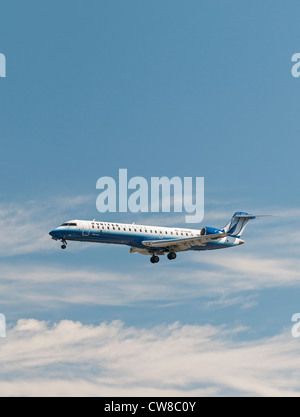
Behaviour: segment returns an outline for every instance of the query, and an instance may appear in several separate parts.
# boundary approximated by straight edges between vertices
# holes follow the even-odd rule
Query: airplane
[[[243,212],[236,212],[226,226],[221,229],[210,227],[203,227],[200,229],[193,229],[170,227],[161,227],[155,226],[117,223],[113,222],[74,220],[67,221],[49,233],[55,241],[60,240],[62,244],[61,248],[66,249],[67,245],[67,241],[77,241],[92,242],[127,245],[130,246],[130,253],[138,253],[151,256],[150,259],[151,263],[155,263],[159,262],[159,255],[167,254],[168,259],[172,260],[177,257],[176,253],[189,250],[198,251],[219,249],[233,247],[243,244],[245,241],[240,238],[245,228],[248,221],[260,217],[266,217],[270,215],[254,215]]]

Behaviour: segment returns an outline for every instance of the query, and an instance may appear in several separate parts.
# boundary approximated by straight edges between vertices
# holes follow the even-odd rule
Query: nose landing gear
[[[60,241],[62,242],[61,249],[63,249],[63,250],[67,248],[67,242],[64,240]]]

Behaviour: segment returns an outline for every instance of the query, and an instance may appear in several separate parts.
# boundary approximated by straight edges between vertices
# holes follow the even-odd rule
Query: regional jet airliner
[[[132,224],[124,224],[112,222],[75,220],[71,220],[64,223],[49,233],[54,240],[60,240],[62,244],[61,248],[66,249],[67,245],[67,241],[75,241],[94,242],[126,245],[130,246],[130,253],[140,253],[146,255],[151,255],[150,260],[153,264],[159,262],[159,255],[167,254],[168,259],[172,260],[176,258],[176,253],[189,250],[198,251],[220,249],[241,245],[245,242],[240,238],[245,228],[248,221],[260,217],[264,217],[267,215],[253,215],[243,212],[236,212],[226,226],[221,229],[210,227],[203,227],[200,229],[192,229],[184,228],[151,226]]]

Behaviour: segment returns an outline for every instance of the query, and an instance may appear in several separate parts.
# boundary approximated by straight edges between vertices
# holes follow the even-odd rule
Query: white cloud
[[[142,259],[146,264],[142,270],[133,267],[136,260],[132,259],[133,264],[132,268],[127,267],[126,272],[122,271],[118,264],[99,268],[98,264],[89,266],[59,265],[20,265],[8,263],[1,263],[0,268],[2,304],[7,306],[17,303],[19,309],[23,309],[25,303],[30,303],[33,308],[51,308],[59,304],[76,304],[115,305],[122,306],[137,305],[147,302],[164,305],[169,303],[184,304],[189,300],[198,299],[203,299],[202,307],[211,308],[218,308],[238,304],[245,308],[253,308],[256,304],[254,291],[271,288],[299,288],[300,282],[299,277],[300,261],[294,258],[284,259],[275,259],[241,254],[238,248],[229,250],[220,255],[220,251],[191,254],[180,254],[186,261],[176,264],[163,259],[161,269],[154,269],[147,259]]]
[[[66,305],[73,304],[116,305],[120,306],[137,305],[147,302],[163,303],[170,302],[180,303],[195,297],[195,289],[199,289],[200,283],[194,283],[192,279],[186,281],[184,275],[176,273],[176,267],[171,274],[169,268],[153,273],[153,269],[148,261],[145,270],[140,271],[122,272],[119,267],[106,270],[95,267],[76,267],[72,266],[62,267],[49,266],[0,264],[0,273],[1,281],[0,288],[2,296],[2,305],[8,307],[12,304],[17,304],[15,311],[24,308],[24,304],[30,303],[32,310],[40,307],[51,309],[59,303]]]
[[[212,253],[198,260],[198,262],[214,266],[214,277],[223,282],[223,289],[225,286],[229,289],[237,291],[242,290],[252,290],[273,287],[300,286],[299,278],[300,260],[293,258],[276,259],[251,255],[241,255],[240,253],[232,254],[224,254],[214,257]]]
[[[89,196],[78,196],[73,198],[53,198],[52,200],[39,202],[35,201],[29,201],[22,204],[0,204],[0,228],[1,232],[0,249],[0,257],[27,254],[37,252],[54,250],[58,248],[51,239],[48,232],[67,218],[73,213],[79,212],[81,207],[88,202],[92,198]]]
[[[53,326],[34,320],[21,320],[14,328],[8,329],[7,338],[0,340],[1,375],[0,380],[1,395],[146,395],[187,396],[240,394],[253,395],[298,395],[299,377],[298,340],[292,338],[289,330],[275,337],[248,342],[235,342],[235,335],[245,329],[204,326],[163,325],[150,329],[126,327],[121,322],[102,323],[98,326],[90,326],[77,322],[63,321]],[[99,269],[98,261],[88,267],[81,263],[79,267],[65,261],[63,265],[18,263],[6,260],[0,264],[0,288],[3,304],[22,318],[25,305],[30,305],[30,311],[49,311],[58,304],[136,306],[148,302],[160,303],[161,307],[180,303],[187,304],[187,300],[203,298],[202,306],[211,309],[239,304],[244,308],[253,308],[256,304],[254,291],[276,287],[298,288],[300,263],[296,253],[292,252],[298,238],[295,233],[290,233],[283,243],[290,253],[283,259],[281,239],[286,233],[297,213],[293,211],[280,218],[280,222],[273,218],[262,221],[252,230],[250,225],[245,245],[231,250],[196,253],[181,253],[175,262],[162,261],[155,270],[146,257],[140,257],[146,265],[141,269],[135,267],[137,255],[131,258],[132,266],[122,270],[118,264],[102,263]],[[65,205],[73,203],[65,201],[58,204],[44,204],[27,203],[26,207],[0,207],[0,232],[9,237],[0,243],[1,256],[7,256],[58,249],[48,236],[54,217],[60,222]],[[84,198],[74,201],[79,210]]]
[[[97,326],[85,325],[79,322],[64,321],[52,326],[36,320],[20,320],[16,326],[7,332],[7,338],[0,341],[1,372],[0,389],[2,396],[65,395],[133,396],[170,395],[176,396],[227,395],[244,395],[261,396],[298,395],[300,386],[300,375],[299,340],[292,338],[290,330],[274,337],[253,341],[236,341],[236,335],[246,329],[205,326],[173,324],[160,326],[148,329],[144,328],[126,327],[120,322],[102,323]]]

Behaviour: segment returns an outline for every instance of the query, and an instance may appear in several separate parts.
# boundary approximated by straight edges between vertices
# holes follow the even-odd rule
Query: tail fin
[[[270,215],[253,215],[243,212],[236,212],[233,216],[229,222],[222,230],[225,233],[227,233],[232,236],[236,237],[240,237],[242,234],[249,220],[252,220],[258,217],[266,217]]]

